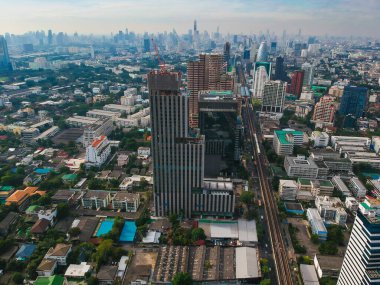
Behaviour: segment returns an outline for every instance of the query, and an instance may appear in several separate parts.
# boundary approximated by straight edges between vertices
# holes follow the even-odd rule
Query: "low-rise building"
[[[109,191],[97,190],[88,190],[82,197],[81,202],[82,200],[82,206],[85,208],[95,209],[102,208],[106,208],[109,204],[111,199],[111,195]]]
[[[113,265],[107,266],[109,265],[104,265],[100,267],[99,271],[96,276],[99,285],[110,285],[114,284],[114,283],[118,269],[118,267]]]
[[[333,181],[332,182],[338,191],[339,191],[346,197],[350,197],[352,195],[351,192],[344,182],[341,178],[340,176],[334,176],[331,181]]]
[[[314,258],[314,263],[315,269],[319,278],[326,278],[328,277],[337,279],[343,263],[343,257],[341,256],[331,256],[315,255]]]
[[[318,176],[318,167],[315,162],[311,159],[309,158],[307,159],[303,157],[298,157],[286,156],[284,162],[284,167],[286,172],[289,177],[294,177],[303,178],[316,179]]]
[[[353,197],[346,197],[345,201],[345,205],[347,209],[353,212],[356,212],[358,210],[359,206],[359,202]]]
[[[43,258],[36,270],[38,276],[42,276],[49,277],[54,275],[54,271],[56,270],[57,266],[57,261],[52,259],[47,259]]]
[[[300,131],[288,130],[275,130],[274,133],[273,144],[274,150],[276,154],[282,156],[294,154],[293,153],[294,146],[298,146],[303,144],[304,142],[304,133]]]
[[[282,200],[295,200],[297,195],[297,190],[298,186],[296,182],[293,180],[280,180],[279,185],[279,194]]]
[[[102,165],[106,162],[108,158],[111,153],[111,149],[110,144],[106,136],[102,135],[93,141],[91,145],[89,145],[86,149],[86,165],[90,166],[94,166],[98,167]]]
[[[329,136],[326,132],[314,131],[313,133],[312,131],[311,139],[313,142],[313,146],[316,147],[327,147],[329,143]]]
[[[119,116],[120,118],[121,114],[120,112],[109,111],[96,109],[95,109],[88,111],[86,114],[86,116],[94,118],[107,118],[113,120],[111,121],[115,121]]]
[[[140,195],[137,193],[130,193],[122,191],[120,191],[116,193],[112,199],[112,208],[115,210],[120,210],[128,212],[137,212],[140,202]]]
[[[31,197],[35,195],[39,195],[42,196],[46,194],[46,193],[47,192],[38,190],[38,187],[27,187],[23,190],[17,190],[10,195],[6,200],[6,205],[8,206],[12,204],[16,204],[20,210],[24,210],[29,204]]]
[[[70,264],[65,273],[64,276],[68,278],[76,278],[83,279],[85,278],[87,273],[90,272],[91,268],[91,266],[85,262],[81,262],[80,264]]]
[[[67,265],[67,258],[69,254],[70,254],[72,250],[72,246],[71,244],[67,244],[59,243],[54,248],[52,247],[49,249],[45,256],[45,259],[49,259],[56,260],[59,266],[60,265]]]
[[[118,155],[117,160],[117,164],[120,168],[121,167],[128,164],[129,160],[129,158],[128,154],[122,153]]]
[[[139,147],[137,151],[139,159],[140,158],[141,158],[145,159],[149,157],[150,155],[150,147]]]
[[[334,185],[328,180],[312,180],[311,183],[311,192],[313,196],[332,196],[334,188]]]
[[[317,196],[315,200],[315,204],[322,219],[326,222],[330,222],[343,226],[346,224],[347,218],[347,214],[343,207],[344,207],[344,204],[339,198],[335,197],[321,196]]]
[[[350,180],[350,188],[352,193],[354,197],[359,198],[363,198],[366,196],[367,190],[365,186],[363,184],[359,179],[358,177],[352,177]]]
[[[318,235],[319,240],[324,241],[328,240],[327,239],[327,230],[319,213],[317,209],[315,208],[308,208],[307,211],[307,217],[311,227],[312,233]]]
[[[304,285],[319,285],[319,282],[318,277],[316,273],[316,271],[313,265],[301,264],[300,265],[300,271],[302,279]]]

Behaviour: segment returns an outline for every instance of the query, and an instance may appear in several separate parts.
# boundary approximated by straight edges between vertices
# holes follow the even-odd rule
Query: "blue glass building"
[[[341,99],[339,113],[343,115],[347,115],[350,114],[358,118],[363,116],[367,105],[368,97],[368,89],[364,87],[346,86],[344,89],[343,95]]]

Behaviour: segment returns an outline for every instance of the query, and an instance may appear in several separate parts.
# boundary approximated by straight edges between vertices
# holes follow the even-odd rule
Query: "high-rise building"
[[[302,70],[293,72],[291,77],[291,81],[290,85],[288,89],[288,93],[295,95],[298,97],[299,97],[302,92],[303,81],[304,77],[304,71]]]
[[[268,60],[268,47],[266,42],[262,42],[259,47],[257,57],[257,61],[262,62],[267,62]]]
[[[4,37],[2,36],[0,36],[0,71],[8,71],[12,70],[12,66],[9,55],[8,50],[7,43]]]
[[[347,115],[349,114],[353,115],[358,118],[363,116],[367,105],[368,97],[368,89],[364,87],[348,86],[344,87],[343,95],[341,99],[339,113],[343,115]]]
[[[48,45],[52,45],[53,43],[53,37],[52,30],[49,29],[48,32]]]
[[[380,218],[380,201],[377,199],[368,199],[359,205],[359,210],[358,210],[349,241],[338,280],[338,285],[356,285],[361,284],[365,285],[380,284],[380,274],[379,270],[380,266],[380,253],[378,249],[380,246]]]
[[[282,113],[283,111],[284,104],[285,98],[286,83],[282,81],[276,80],[278,81],[269,81],[265,82],[263,90],[262,103],[262,107],[261,111],[264,112],[278,113]]]
[[[230,56],[231,44],[228,42],[226,42],[224,46],[224,61],[227,62],[228,65],[230,60]]]
[[[148,38],[144,38],[143,44],[144,46],[144,52],[146,53],[151,51],[150,43],[150,39]]]
[[[304,86],[308,86],[308,87],[312,86],[314,78],[314,66],[307,62],[306,61],[303,65],[302,63],[302,68],[300,69],[304,70],[303,85]]]
[[[335,103],[334,105],[335,98],[331,96],[326,95],[321,98],[318,103],[315,104],[315,106],[313,116],[313,121],[320,123],[333,123],[334,119],[335,109]]]
[[[250,53],[250,61],[254,62],[256,60],[257,48],[256,44],[254,42],[251,46]]]
[[[253,97],[257,99],[261,99],[263,97],[264,83],[270,80],[270,78],[268,75],[266,68],[263,66],[259,66],[256,70],[254,74],[253,91]]]
[[[233,81],[231,77],[225,73],[225,70],[223,66],[224,60],[224,54],[199,54],[199,61],[192,61],[187,63],[187,70],[188,90],[190,91],[189,114],[190,127],[198,127],[198,92],[204,90],[232,90],[233,86]]]
[[[274,78],[275,80],[279,80],[286,81],[286,74],[284,66],[284,58],[282,56],[278,56],[276,59],[275,69],[275,73]]]
[[[154,183],[153,186],[155,210],[155,215],[160,216],[169,215],[174,213],[186,217],[191,217],[192,205],[192,190],[199,189],[203,186],[204,172],[204,166],[205,144],[204,136],[194,133],[190,134],[188,126],[188,109],[189,97],[180,93],[181,76],[179,72],[167,72],[151,71],[148,75],[148,83],[151,112],[152,142],[153,174]]]

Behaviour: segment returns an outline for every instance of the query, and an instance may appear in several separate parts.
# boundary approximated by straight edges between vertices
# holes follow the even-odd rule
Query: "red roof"
[[[99,146],[102,141],[105,141],[103,140],[107,137],[103,135],[102,134],[99,138],[94,140],[92,144],[92,148],[93,147],[95,148]]]
[[[33,234],[41,234],[45,232],[48,228],[50,224],[50,222],[48,220],[44,219],[39,219],[32,227],[30,231]]]

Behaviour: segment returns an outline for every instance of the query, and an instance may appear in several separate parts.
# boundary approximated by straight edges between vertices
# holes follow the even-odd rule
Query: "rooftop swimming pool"
[[[114,223],[114,220],[112,219],[106,219],[101,222],[101,223],[96,234],[96,237],[99,237],[108,233],[111,231]]]
[[[122,242],[133,242],[135,237],[137,228],[135,222],[133,221],[125,221],[121,234],[119,240]]]

